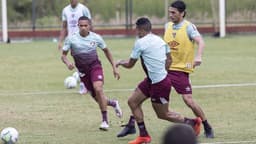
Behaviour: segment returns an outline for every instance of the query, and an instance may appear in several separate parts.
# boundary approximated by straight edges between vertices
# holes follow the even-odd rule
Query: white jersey
[[[62,21],[67,21],[68,36],[70,36],[74,33],[79,30],[78,25],[77,27],[78,21],[78,19],[82,16],[86,16],[90,19],[91,19],[91,15],[89,9],[85,6],[82,4],[78,3],[76,7],[74,8],[72,8],[70,4],[63,9],[62,14]]]

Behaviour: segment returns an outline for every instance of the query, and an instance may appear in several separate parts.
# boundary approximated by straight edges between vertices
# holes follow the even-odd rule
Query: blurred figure
[[[162,144],[196,144],[197,142],[197,138],[195,134],[193,129],[189,126],[184,124],[175,124],[167,129],[163,136]]]
[[[62,11],[62,27],[59,38],[58,46],[58,50],[60,51],[62,50],[63,42],[66,36],[70,36],[74,33],[79,30],[78,25],[78,20],[81,16],[85,16],[91,19],[91,14],[88,8],[84,5],[78,2],[78,0],[70,0],[70,4],[65,7]],[[83,82],[80,82],[80,88],[79,93],[82,94],[86,94],[87,92],[87,90]]]

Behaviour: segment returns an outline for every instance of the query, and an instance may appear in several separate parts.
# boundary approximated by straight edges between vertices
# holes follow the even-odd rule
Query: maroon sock
[[[107,111],[103,111],[101,112],[102,114],[102,121],[106,121],[108,124]]]
[[[131,115],[128,123],[128,126],[134,127],[135,125],[135,120],[134,116]]]
[[[138,127],[140,132],[140,136],[144,137],[149,135],[148,134],[148,133],[145,126],[144,122],[140,122],[136,124],[138,124]]]
[[[186,118],[184,118],[184,123],[189,125],[193,127],[195,124],[195,123],[194,119]]]
[[[107,103],[108,107],[109,106],[115,107],[116,105],[116,104],[115,100],[108,100]]]

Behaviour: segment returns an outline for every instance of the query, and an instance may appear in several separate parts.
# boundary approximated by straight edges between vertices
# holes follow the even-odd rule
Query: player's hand
[[[68,63],[66,64],[69,70],[73,70],[75,67],[73,63]]]
[[[62,45],[63,46],[61,42],[59,42],[58,45],[58,49],[61,53],[62,49]]]
[[[115,78],[118,80],[120,79],[120,75],[118,70],[115,68],[114,67],[113,73]]]
[[[197,56],[194,61],[193,68],[197,67],[195,66],[200,66],[202,62],[202,58],[198,56]]]

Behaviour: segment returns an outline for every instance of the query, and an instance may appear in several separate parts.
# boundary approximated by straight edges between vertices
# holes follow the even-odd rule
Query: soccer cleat
[[[80,85],[79,94],[83,95],[81,94],[86,94],[88,91],[83,82],[80,82]]]
[[[202,118],[197,117],[199,118],[194,119],[195,123],[193,127],[194,130],[197,137],[200,133],[201,125],[202,120],[200,119]]]
[[[134,140],[127,143],[130,144],[147,144],[151,142],[151,137],[149,136],[141,137],[143,136],[139,136]]]
[[[119,104],[117,100],[115,100],[115,104],[116,104],[114,108],[116,113],[116,117],[117,115],[120,119],[122,116],[122,111]]]
[[[123,130],[117,134],[117,137],[124,137],[130,134],[135,134],[136,133],[136,129],[135,126],[133,126],[125,125]]]
[[[108,123],[105,121],[104,120],[101,124],[99,129],[105,131],[107,131],[109,127]]]
[[[212,128],[210,127],[208,128],[204,128],[205,132],[206,133],[204,133],[206,138],[214,138],[214,133]]]

